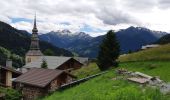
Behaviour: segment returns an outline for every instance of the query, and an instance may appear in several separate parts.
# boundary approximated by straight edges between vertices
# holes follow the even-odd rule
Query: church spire
[[[36,28],[36,14],[35,12],[34,23],[34,28]]]
[[[32,32],[37,34],[38,30],[37,31],[36,20],[36,12],[35,14],[34,21],[34,25],[32,31]]]
[[[36,14],[35,14],[33,26],[31,39],[31,43],[29,51],[26,53],[26,63],[28,63],[36,60],[37,59],[39,58],[37,57],[43,56],[43,55],[39,47],[39,40],[38,35],[38,31],[36,23]]]
[[[32,31],[31,44],[30,49],[33,50],[39,50],[39,44],[38,31],[36,24],[36,15],[35,13],[34,22],[34,23]]]

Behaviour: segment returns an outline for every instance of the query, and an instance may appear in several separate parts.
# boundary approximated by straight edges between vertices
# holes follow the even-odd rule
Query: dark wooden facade
[[[1,86],[5,87],[6,85],[5,86],[6,82],[6,70],[2,69],[0,69],[0,86]]]
[[[57,69],[64,70],[68,70],[69,71],[78,69],[82,67],[83,65],[83,64],[76,60],[72,58],[71,59],[67,61],[58,67]]]

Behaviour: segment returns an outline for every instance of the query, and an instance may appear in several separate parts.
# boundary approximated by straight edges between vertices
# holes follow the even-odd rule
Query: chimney
[[[6,62],[6,67],[11,67],[12,69],[12,60],[10,59],[9,58]]]

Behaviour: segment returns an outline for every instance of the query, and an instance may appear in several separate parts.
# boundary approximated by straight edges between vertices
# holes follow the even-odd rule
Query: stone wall
[[[37,87],[27,85],[19,86],[19,82],[17,85],[17,87],[20,87],[22,92],[23,98],[23,100],[36,100],[36,98],[46,95],[47,93],[45,89]]]
[[[61,85],[70,83],[71,82],[74,80],[72,77],[67,74],[64,73],[59,76],[54,80],[50,83],[50,91],[54,91],[60,87]]]

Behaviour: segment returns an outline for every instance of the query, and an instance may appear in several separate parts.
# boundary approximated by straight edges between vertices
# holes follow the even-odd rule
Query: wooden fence
[[[95,77],[99,76],[108,72],[109,71],[106,71],[93,75],[80,79],[67,84],[62,85],[61,87],[56,90],[62,90],[66,89],[70,87],[72,87],[86,81]]]

